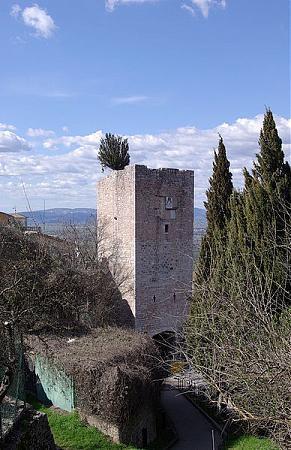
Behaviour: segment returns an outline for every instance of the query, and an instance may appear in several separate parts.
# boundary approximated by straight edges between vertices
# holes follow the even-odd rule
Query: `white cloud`
[[[185,10],[195,17],[196,13],[196,9],[200,10],[203,16],[206,18],[208,17],[210,8],[217,6],[224,8],[226,7],[226,0],[188,0],[190,3],[185,3],[185,1],[181,1],[181,8]],[[153,2],[151,3],[162,1],[160,0],[105,0],[105,6],[108,11],[112,12],[117,7],[121,5],[140,4]]]
[[[23,11],[18,4],[14,4],[11,9],[10,14],[16,18],[21,17],[25,25],[33,28],[35,32],[36,36],[47,38],[51,37],[56,28],[53,18],[47,13],[45,9],[40,8],[38,4],[34,4],[33,6],[24,8]]]
[[[69,131],[69,130],[68,126],[64,126],[63,125],[62,130],[64,133],[68,133]]]
[[[149,97],[140,95],[141,96],[135,96],[117,97],[113,98],[112,101],[115,104],[134,104],[144,102],[148,100],[148,98]]]
[[[0,153],[8,153],[12,152],[12,153],[29,150],[31,149],[31,146],[25,139],[18,136],[14,133],[10,131],[6,130],[0,132]]]
[[[152,3],[160,0],[105,0],[105,5],[107,10],[109,11],[113,11],[117,6],[122,5],[136,4],[140,4],[148,2],[148,3],[151,2]]]
[[[100,130],[91,134],[83,136],[64,136],[57,138],[52,138],[47,140],[43,142],[43,147],[47,149],[54,149],[58,147],[56,146],[62,145],[66,147],[79,146],[83,147],[89,146],[93,146],[94,148],[99,145],[100,140],[102,136],[102,131]]]
[[[11,16],[16,18],[17,17],[18,17],[21,11],[21,7],[17,4],[13,4],[15,5],[12,5],[10,13]]]
[[[54,131],[50,130],[40,129],[42,128],[33,129],[35,128],[29,128],[26,133],[28,137],[46,137],[53,136],[55,135]]]
[[[59,148],[59,152],[55,154],[45,155],[36,151],[28,153],[12,153],[13,146],[10,139],[9,149],[10,153],[0,153],[0,175],[1,207],[3,197],[8,209],[16,204],[19,210],[26,208],[24,203],[20,205],[23,198],[21,180],[24,181],[33,208],[41,207],[44,198],[48,200],[49,207],[64,206],[72,207],[85,206],[94,207],[96,202],[96,180],[102,176],[97,159],[97,152],[102,133],[100,130],[91,134],[82,136],[64,136],[46,140],[47,148]],[[128,136],[130,148],[131,163],[144,164],[151,168],[168,167],[195,170],[195,206],[202,206],[212,169],[213,155],[213,150],[218,144],[218,133],[222,134],[230,161],[235,186],[242,186],[242,170],[245,166],[251,169],[253,160],[258,150],[258,139],[263,120],[263,115],[259,115],[253,118],[240,118],[232,123],[223,123],[211,129],[200,129],[194,126],[182,127],[168,132],[156,134],[138,134]],[[289,157],[291,147],[290,142],[291,120],[279,116],[275,117],[279,134],[283,141],[285,155]],[[0,133],[0,150],[3,140]],[[14,148],[20,143],[14,144]]]
[[[191,14],[192,16],[196,16],[196,13],[194,7],[190,5],[183,3],[181,6],[181,8],[185,10]]]
[[[192,5],[188,5],[186,4],[182,5],[182,8],[185,9],[193,15],[193,12],[195,15],[195,7],[199,9],[204,17],[206,18],[208,17],[210,8],[217,6],[224,8],[226,7],[226,0],[188,0],[191,1]]]
[[[4,130],[15,131],[16,129],[16,127],[12,125],[3,123],[0,123],[0,130]]]

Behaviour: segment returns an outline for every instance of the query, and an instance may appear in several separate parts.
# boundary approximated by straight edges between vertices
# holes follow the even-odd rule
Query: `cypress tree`
[[[229,204],[229,200],[233,190],[232,175],[229,169],[230,164],[227,158],[225,145],[224,145],[222,137],[220,136],[218,148],[218,152],[214,152],[213,173],[209,181],[210,186],[206,193],[207,199],[204,203],[207,213],[207,226],[208,232],[212,232],[216,228],[223,230],[230,213]]]
[[[242,414],[242,424],[246,423],[246,411],[251,411],[250,418],[262,416],[261,422],[249,420],[251,425],[261,432],[263,424],[268,432],[273,419],[273,425],[282,443],[288,433],[288,424],[279,425],[280,409],[282,404],[284,409],[288,403],[286,393],[278,396],[279,402],[271,396],[265,401],[270,390],[270,379],[278,381],[277,391],[288,375],[285,369],[290,325],[291,275],[291,252],[290,248],[291,214],[290,202],[291,188],[290,166],[284,160],[282,145],[272,113],[267,109],[259,141],[260,149],[252,174],[244,170],[245,185],[242,192],[233,191],[225,205],[226,211],[224,215],[219,215],[222,210],[216,204],[219,198],[214,188],[221,185],[216,181],[218,167],[216,154],[210,188],[207,193],[207,206],[208,229],[202,248],[199,263],[203,270],[204,277],[196,277],[189,319],[186,328],[186,343],[188,347],[188,354],[193,366],[197,368],[213,388],[213,396],[211,400],[215,399],[215,389],[234,405],[239,405],[238,415]],[[213,269],[209,273],[209,260]],[[288,414],[283,412],[284,421]],[[274,376],[269,374],[275,369]],[[261,369],[256,370],[261,362]],[[220,404],[219,395],[216,402]]]
[[[290,197],[290,189],[282,190],[282,182],[289,184],[289,188],[291,188],[290,181],[290,167],[288,163],[284,161],[284,153],[282,149],[282,141],[279,136],[271,109],[267,109],[264,116],[263,127],[260,133],[259,146],[260,144],[260,151],[257,155],[257,161],[254,165],[253,173],[254,177],[258,179],[262,185],[271,195],[274,193],[285,196]]]
[[[254,236],[254,240],[262,240],[270,230],[271,225],[278,244],[284,236],[284,231],[287,218],[291,204],[291,171],[288,162],[284,162],[284,153],[282,149],[282,141],[279,136],[271,110],[267,109],[265,115],[259,141],[260,151],[257,155],[257,162],[254,163],[253,175],[251,176],[247,170],[244,170],[245,180],[245,203],[247,223],[249,227],[249,234]]]
[[[291,174],[289,164],[284,161],[284,153],[282,149],[282,141],[279,136],[271,110],[267,109],[264,119],[259,141],[260,149],[251,175],[246,169],[244,170],[245,184],[243,195],[243,200],[245,231],[245,240],[244,245],[250,249],[257,268],[263,275],[269,291],[274,293],[275,305],[271,305],[271,308],[277,309],[278,299],[281,295],[280,304],[286,304],[286,300],[291,297],[290,282],[286,278],[286,266],[288,250],[286,244],[286,225],[290,219]]]
[[[214,152],[213,173],[209,181],[210,186],[206,193],[207,200],[204,204],[206,209],[207,223],[207,229],[206,234],[202,240],[201,247],[197,269],[198,278],[207,279],[210,273],[212,265],[218,262],[219,252],[219,247],[223,246],[225,242],[225,231],[226,223],[230,217],[230,210],[229,203],[230,197],[233,191],[232,175],[229,169],[230,164],[227,158],[226,149],[222,137],[220,135],[218,150]]]

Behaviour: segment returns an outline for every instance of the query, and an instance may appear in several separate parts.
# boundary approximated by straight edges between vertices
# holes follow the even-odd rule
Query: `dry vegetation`
[[[126,424],[139,412],[140,406],[145,404],[155,406],[158,391],[159,383],[154,381],[159,378],[158,367],[159,356],[155,345],[149,337],[132,331],[119,328],[103,328],[94,330],[89,334],[78,336],[70,342],[65,338],[45,335],[40,338],[32,335],[26,341],[29,349],[38,354],[46,356],[54,364],[73,378],[75,387],[77,406],[85,413],[98,416],[117,425]]]
[[[227,253],[229,271],[223,275],[224,289],[217,289],[217,281],[214,275],[208,282],[195,284],[195,289],[191,317],[186,328],[189,362],[203,377],[209,387],[208,395],[210,401],[217,405],[219,409],[228,410],[229,418],[252,433],[266,433],[276,440],[282,449],[287,449],[291,438],[291,397],[290,390],[291,368],[291,308],[283,305],[281,292],[290,284],[291,276],[290,255],[291,221],[286,222],[286,240],[280,244],[289,252],[281,261],[281,270],[285,274],[281,284],[276,290],[272,289],[273,279],[267,279],[265,274],[261,271],[256,260],[236,251]],[[274,237],[270,236],[266,248],[275,250],[276,244]]]
[[[128,325],[131,319],[129,307],[121,298],[119,289],[126,277],[118,263],[116,249],[106,249],[106,259],[103,243],[103,230],[99,228],[97,234],[94,225],[85,232],[70,227],[65,240],[50,238],[43,235],[27,235],[15,227],[1,226],[0,231],[0,315],[1,319],[0,334],[0,364],[7,369],[0,389],[4,395],[12,380],[15,369],[15,335],[50,333],[56,335],[80,334],[89,333],[92,328],[114,325]],[[114,281],[108,267],[109,262],[116,265],[119,275],[118,282]]]

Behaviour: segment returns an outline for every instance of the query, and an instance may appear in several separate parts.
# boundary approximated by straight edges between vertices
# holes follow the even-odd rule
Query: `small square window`
[[[169,231],[169,225],[167,224],[165,224],[164,229],[165,233],[168,233]]]
[[[173,207],[173,201],[172,197],[165,197],[165,208],[168,209],[172,209]]]

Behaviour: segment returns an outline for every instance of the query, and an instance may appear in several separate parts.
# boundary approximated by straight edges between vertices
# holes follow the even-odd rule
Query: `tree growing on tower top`
[[[107,167],[113,170],[122,170],[129,164],[130,160],[128,140],[110,133],[106,133],[105,138],[101,139],[99,148],[98,157],[102,167],[102,171],[104,171],[104,168]]]

